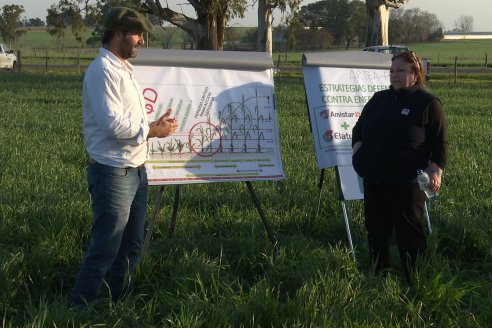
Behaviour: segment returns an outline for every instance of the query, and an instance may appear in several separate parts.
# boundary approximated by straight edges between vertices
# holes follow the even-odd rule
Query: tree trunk
[[[209,13],[205,11],[198,14],[196,19],[193,19],[182,14],[171,10],[170,9],[157,6],[148,6],[145,11],[153,14],[165,21],[169,22],[183,30],[193,39],[197,49],[204,50],[222,50],[223,40],[223,35],[221,45],[219,48],[218,33],[219,29],[218,25],[217,14]],[[225,22],[226,18],[224,17],[219,23],[225,26]]]
[[[194,30],[194,38],[197,44],[197,48],[201,50],[218,50],[217,29],[217,21],[215,16],[211,15],[200,15],[197,19],[195,24],[198,25]]]
[[[366,0],[367,22],[367,30],[366,47],[377,45],[388,45],[388,35],[389,13],[390,8],[399,8],[407,1],[401,0]]]
[[[378,0],[366,0],[367,22],[367,30],[366,47],[371,46],[380,45],[384,45],[384,41],[382,37],[382,27],[383,29],[382,20],[382,11],[387,10],[385,4],[384,6],[384,1]],[[386,39],[386,44],[388,42]]]
[[[267,6],[266,0],[258,0],[258,30],[257,51],[262,52],[267,52],[272,56],[272,30],[273,14],[271,6]]]
[[[217,18],[217,29],[216,33],[217,37],[217,50],[222,51],[224,46],[225,34],[226,27],[227,21],[227,17],[224,15],[219,15]]]

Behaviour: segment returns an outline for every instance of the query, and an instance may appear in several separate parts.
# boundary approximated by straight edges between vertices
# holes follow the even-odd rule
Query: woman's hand
[[[429,186],[430,191],[434,192],[438,192],[441,186],[443,170],[436,164],[432,162],[430,162],[429,166],[424,170],[426,171],[430,179]]]

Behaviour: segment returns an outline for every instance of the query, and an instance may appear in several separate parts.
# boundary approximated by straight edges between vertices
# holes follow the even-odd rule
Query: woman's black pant
[[[403,267],[408,278],[409,269],[414,267],[418,255],[424,253],[427,247],[427,240],[423,225],[423,215],[425,200],[425,195],[419,188],[418,183],[400,184],[383,184],[370,182],[364,179],[364,197],[365,225],[368,235],[370,257],[379,272],[390,267],[390,243],[392,232],[395,232],[397,244]]]

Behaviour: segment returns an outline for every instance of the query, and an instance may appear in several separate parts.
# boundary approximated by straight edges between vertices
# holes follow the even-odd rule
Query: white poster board
[[[236,181],[277,180],[285,178],[281,161],[272,68],[274,64],[268,54],[230,52],[141,49],[137,58],[132,61],[135,66],[135,75],[143,91],[149,122],[156,120],[171,107],[173,116],[178,122],[179,126],[177,132],[166,138],[149,138],[149,159],[146,164],[149,184],[154,185]]]
[[[336,62],[329,66],[321,66],[308,62],[310,54],[304,54],[304,80],[306,91],[308,107],[314,142],[318,165],[321,169],[341,165],[351,165],[352,151],[352,129],[361,113],[364,106],[376,91],[387,89],[389,85],[389,72],[390,62],[386,55],[359,51],[355,52],[343,52],[346,57],[353,56],[358,58],[353,58],[352,67],[336,66]],[[375,54],[379,60],[387,59],[385,67],[375,67],[371,60]],[[331,53],[324,53],[328,58]]]
[[[348,166],[337,166],[340,190],[344,200],[358,200],[364,198],[363,179],[357,175],[352,165]]]
[[[339,170],[340,186],[344,199],[363,199],[363,193],[361,181],[353,169],[352,164],[352,130],[360,115],[364,106],[374,93],[389,88],[389,69],[391,65],[391,55],[358,51],[343,51],[339,52],[303,54],[303,69],[308,109],[318,166],[322,169],[336,166]]]

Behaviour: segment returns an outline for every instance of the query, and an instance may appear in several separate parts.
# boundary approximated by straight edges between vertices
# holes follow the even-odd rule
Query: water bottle
[[[438,194],[437,192],[433,192],[428,189],[429,183],[430,183],[430,179],[427,173],[422,170],[418,169],[420,170],[417,170],[417,180],[419,184],[420,190],[424,191],[426,195],[429,200],[434,200],[437,198]]]

